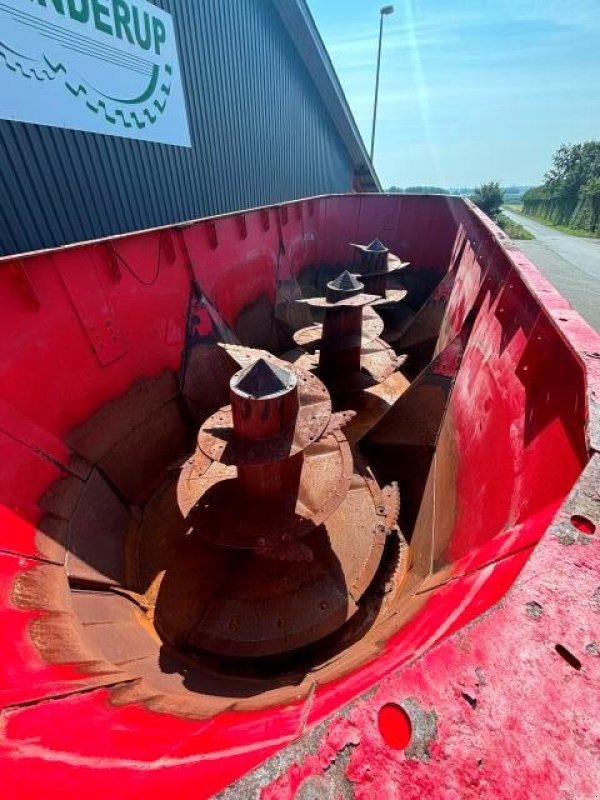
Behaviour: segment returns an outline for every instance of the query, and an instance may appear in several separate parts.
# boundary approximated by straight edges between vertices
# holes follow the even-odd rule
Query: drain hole
[[[582,665],[579,659],[565,647],[558,643],[555,647],[556,652],[573,668],[579,671]]]
[[[387,745],[391,748],[401,750],[406,748],[410,742],[412,733],[412,724],[410,718],[405,710],[399,705],[392,703],[384,705],[379,711],[378,718],[378,725],[381,736]]]
[[[596,532],[596,527],[593,522],[586,517],[579,515],[573,515],[570,520],[572,525],[580,532],[588,535],[592,535]]]
[[[475,710],[477,706],[477,699],[464,692],[461,692],[462,696],[464,700],[468,703],[473,710]]]

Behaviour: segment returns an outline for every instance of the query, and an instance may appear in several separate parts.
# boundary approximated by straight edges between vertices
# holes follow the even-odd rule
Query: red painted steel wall
[[[0,742],[1,771],[7,796],[28,797],[58,786],[62,798],[104,795],[206,797],[224,787],[352,699],[489,609],[509,589],[581,472],[589,456],[590,399],[600,394],[599,339],[551,288],[522,254],[500,239],[500,233],[459,198],[354,195],[317,198],[278,207],[29,256],[0,262],[0,472],[0,604],[4,649],[0,667],[0,703],[5,710]],[[441,519],[431,555],[431,579],[421,590],[427,600],[417,615],[385,644],[379,657],[336,682],[318,687],[311,699],[276,710],[223,714],[200,723],[153,712],[141,706],[115,707],[109,700],[110,675],[82,676],[71,664],[44,664],[30,635],[38,610],[15,607],[14,581],[21,572],[46,563],[50,575],[62,569],[64,554],[40,538],[35,528],[44,513],[42,495],[58,477],[85,471],[66,445],[67,434],[111,399],[123,394],[135,380],[181,369],[192,289],[199,290],[227,327],[235,331],[241,313],[262,297],[274,304],[277,284],[318,263],[343,264],[351,258],[348,241],[368,241],[377,235],[416,268],[445,273],[452,264],[457,274],[442,326],[441,347],[459,332],[471,308],[476,316],[444,424],[455,449],[454,474],[436,473],[437,485],[452,482],[456,509],[451,524]],[[414,693],[427,679],[423,661],[405,674]],[[204,310],[194,324],[206,336],[215,319]],[[296,783],[291,779],[268,797],[291,797]],[[376,696],[384,701],[390,685]]]

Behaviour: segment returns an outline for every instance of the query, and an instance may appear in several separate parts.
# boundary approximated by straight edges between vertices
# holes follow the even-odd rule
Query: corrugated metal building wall
[[[192,149],[84,132],[0,120],[0,255],[27,251],[316,194],[349,191],[357,180],[364,189],[377,189],[377,180],[339,85],[304,0],[153,0],[154,4],[173,15],[192,142]]]

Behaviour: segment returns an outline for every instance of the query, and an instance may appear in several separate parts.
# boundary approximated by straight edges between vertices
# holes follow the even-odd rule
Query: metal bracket
[[[121,282],[122,274],[117,255],[112,242],[109,242],[106,247],[108,258],[109,269],[111,276],[115,282]]]
[[[176,260],[176,256],[175,245],[173,239],[172,234],[170,229],[165,229],[160,232],[159,245],[163,249],[166,259],[169,264],[173,264]]]
[[[214,250],[218,245],[218,240],[216,226],[214,222],[208,221],[206,224],[207,235],[210,248]]]
[[[60,254],[53,263],[60,277],[81,325],[87,336],[100,363],[105,366],[115,361],[125,353],[126,349],[118,323],[98,277],[94,260],[94,250],[90,253],[84,250],[72,250]]]

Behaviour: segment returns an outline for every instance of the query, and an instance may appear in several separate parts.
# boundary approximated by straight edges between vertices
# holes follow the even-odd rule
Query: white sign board
[[[173,25],[171,15],[144,0],[0,0],[0,118],[190,147],[190,138]]]

